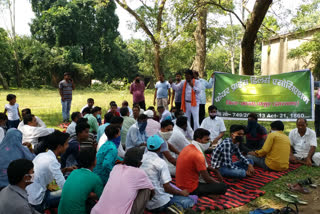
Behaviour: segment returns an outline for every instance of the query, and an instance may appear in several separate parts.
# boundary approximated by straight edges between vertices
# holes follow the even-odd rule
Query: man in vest
[[[185,72],[185,80],[184,80],[177,84],[172,83],[172,81],[170,81],[171,86],[173,90],[177,91],[182,89],[181,106],[181,108],[185,113],[188,118],[189,124],[191,119],[191,114],[193,117],[194,122],[193,127],[195,131],[199,126],[199,114],[200,94],[201,90],[200,88],[200,84],[199,80],[194,79],[193,76],[193,71],[189,69],[188,68]]]

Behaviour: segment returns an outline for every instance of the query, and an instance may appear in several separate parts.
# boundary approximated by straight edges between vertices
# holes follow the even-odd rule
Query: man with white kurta
[[[192,70],[188,69],[185,72],[185,80],[181,81],[179,84],[175,84],[170,81],[172,89],[176,91],[182,89],[181,106],[181,108],[185,113],[188,118],[189,123],[191,120],[191,114],[193,117],[194,122],[193,127],[195,131],[199,126],[199,112],[200,94],[201,90],[200,88],[200,84],[199,80],[194,79]]]

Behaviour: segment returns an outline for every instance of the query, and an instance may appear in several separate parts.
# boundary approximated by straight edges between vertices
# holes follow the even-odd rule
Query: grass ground
[[[6,95],[11,92],[17,96],[17,102],[20,106],[20,111],[24,108],[30,108],[34,114],[41,118],[46,123],[48,127],[57,128],[62,121],[60,97],[59,96],[58,90],[40,89],[31,89],[29,90],[25,89],[13,90],[7,91],[1,90],[0,93],[0,105],[4,110],[4,106],[7,102]],[[306,177],[310,177],[317,181],[320,176],[320,168],[311,168],[303,166],[283,177],[268,184],[261,189],[267,192],[264,196],[260,197],[246,205],[238,208],[221,211],[208,211],[204,213],[215,213],[219,214],[234,213],[247,213],[249,211],[262,206],[267,205],[271,207],[283,207],[285,204],[275,197],[273,194],[286,191],[286,183],[290,183],[295,182],[300,179],[305,179]],[[107,91],[79,90],[74,90],[71,112],[80,110],[86,103],[87,98],[91,97],[95,99],[95,105],[103,108],[103,115],[109,107],[109,102],[113,100],[120,104],[124,100],[128,100],[130,107],[132,104],[132,96],[127,90],[123,91]],[[153,101],[153,91],[147,91],[145,95],[146,97],[146,106],[152,105]],[[295,122],[285,122],[285,133],[288,134],[291,129],[295,128]],[[225,121],[227,129],[234,123],[246,125],[246,121]],[[260,122],[270,131],[270,122]],[[309,127],[314,128],[313,122],[309,122]],[[226,135],[229,135],[228,130]]]

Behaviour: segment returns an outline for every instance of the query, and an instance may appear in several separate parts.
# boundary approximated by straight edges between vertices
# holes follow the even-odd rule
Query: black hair
[[[122,124],[124,119],[122,117],[116,116],[114,117],[110,120],[110,124],[118,125]]]
[[[111,108],[114,107],[118,107],[116,103],[112,103],[110,106]]]
[[[137,73],[134,77],[134,78],[139,77],[141,76],[138,74]]]
[[[96,159],[96,149],[92,147],[85,147],[80,149],[77,159],[79,169],[80,168],[90,168],[92,166]]]
[[[106,127],[105,132],[105,133],[108,138],[108,140],[110,140],[114,139],[116,135],[120,132],[120,127],[116,125],[110,125]]]
[[[135,147],[128,149],[125,154],[124,160],[124,164],[128,166],[137,167],[137,168],[139,167],[144,153],[144,149],[140,147]]]
[[[94,102],[94,99],[93,98],[89,98],[88,97],[87,102]]]
[[[21,112],[25,114],[31,114],[31,109],[29,108],[25,108],[24,110],[23,108]]]
[[[27,125],[30,121],[31,123],[34,116],[33,114],[28,114],[24,116],[23,119],[24,124]]]
[[[96,106],[96,107],[93,108],[91,112],[93,113],[91,114],[97,113],[95,112],[101,111],[101,107]]]
[[[111,107],[111,105],[117,103],[115,101],[111,101],[109,104]]]
[[[199,72],[197,71],[193,71],[193,75],[194,73],[198,78],[199,76]]]
[[[81,119],[80,117],[76,123],[77,124],[84,123],[88,123],[88,119],[86,118],[81,117]]]
[[[184,116],[179,116],[177,119],[176,124],[178,127],[182,127],[186,125],[187,125],[188,121],[188,118]]]
[[[127,116],[129,111],[130,110],[126,107],[122,107],[121,109],[120,107],[120,112],[121,116]]]
[[[282,121],[278,120],[279,121],[275,121],[270,124],[271,128],[279,131],[283,131],[284,129],[284,125]]]
[[[80,112],[73,112],[71,115],[71,118],[73,122],[76,118],[80,117]]]
[[[255,113],[250,113],[248,116],[249,119],[250,117],[256,120],[257,122],[258,118],[258,115]]]
[[[68,72],[65,72],[64,75],[65,76],[69,75],[70,76],[72,75]]]
[[[304,120],[304,121],[307,125],[307,119],[303,118],[298,118],[296,121],[297,124],[299,120]],[[1,119],[0,118],[0,120],[1,120]]]
[[[161,128],[164,128],[170,125],[174,126],[174,123],[169,120],[165,120],[160,123],[161,124]]]
[[[134,105],[132,109],[137,108],[139,109],[140,112],[140,106],[138,105]]]
[[[83,109],[82,114],[87,113],[85,114],[90,114],[91,113],[91,109],[88,107],[87,107]]]
[[[174,109],[177,110],[177,107],[173,106],[170,110],[171,113]]]
[[[230,128],[230,134],[231,134],[240,130],[244,130],[245,132],[246,128],[242,125],[231,125]]]
[[[157,110],[164,109],[166,108],[163,106],[159,106],[158,105]]]
[[[177,72],[175,75],[177,76],[178,75],[182,76],[181,72]]]
[[[189,75],[193,76],[193,71],[191,69],[187,69],[184,71],[185,75]]]
[[[105,123],[110,123],[111,119],[115,116],[111,113],[113,112],[109,112],[105,114],[104,117]]]
[[[33,165],[32,161],[25,159],[18,159],[13,161],[8,165],[7,172],[8,180],[11,185],[15,185],[17,184],[23,179],[24,175],[28,174],[31,169],[33,169],[34,165]]]
[[[8,120],[8,118],[6,114],[2,113],[0,113],[0,121],[3,120],[1,121]]]
[[[68,133],[64,133],[58,130],[55,130],[54,132],[49,135],[48,136],[46,140],[46,144],[47,148],[53,151],[57,149],[59,145],[63,146],[66,141],[68,140],[69,136],[69,134]]]
[[[194,140],[201,139],[206,136],[210,136],[210,133],[207,129],[199,128],[195,130],[194,135]]]
[[[121,103],[127,106],[129,105],[127,101],[126,100]]]
[[[212,105],[211,104],[208,108],[208,110],[209,112],[213,110],[218,110],[216,106]]]
[[[8,94],[6,99],[8,100],[6,101],[10,101],[15,98],[16,98],[16,95],[12,94]]]
[[[148,116],[144,114],[140,114],[137,120],[140,121],[142,121],[148,119]]]
[[[147,110],[155,110],[154,106],[149,106]]]
[[[75,128],[76,134],[79,134],[83,132],[84,130],[89,129],[90,129],[90,125],[87,123],[80,123],[78,124],[77,124]]]
[[[176,119],[177,118],[180,116],[182,116],[181,113],[182,111],[182,113],[184,112],[180,109],[176,109],[178,110],[174,113]]]

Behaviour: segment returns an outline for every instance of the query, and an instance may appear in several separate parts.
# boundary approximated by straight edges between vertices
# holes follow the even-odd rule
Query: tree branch
[[[149,37],[151,40],[153,44],[157,44],[159,43],[155,38],[154,36],[145,23],[139,16],[136,12],[129,7],[125,1],[123,2],[122,2],[119,0],[115,0],[119,5],[127,11],[133,16],[135,17],[135,18],[138,22],[141,27]]]
[[[219,3],[217,3],[213,1],[203,1],[205,2],[201,3],[203,6],[208,5],[213,5],[218,7],[225,11],[226,11],[234,15],[241,24],[242,25],[245,30],[246,28],[246,26],[240,18],[235,12],[231,10],[226,8],[220,4],[220,0]]]
[[[157,17],[157,25],[156,30],[158,34],[160,34],[162,26],[162,15],[164,10],[164,6],[166,2],[166,0],[162,0],[159,7],[159,11]]]

